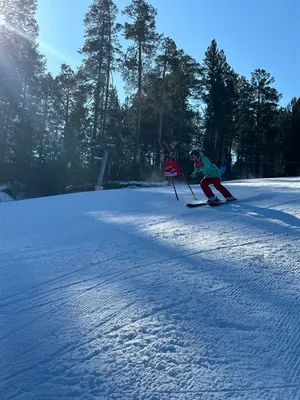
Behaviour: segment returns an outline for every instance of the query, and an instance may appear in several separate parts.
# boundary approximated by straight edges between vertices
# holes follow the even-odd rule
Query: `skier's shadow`
[[[263,220],[264,222],[273,223],[279,222],[282,226],[287,225],[291,228],[300,228],[300,219],[296,216],[280,210],[272,208],[267,208],[255,206],[251,204],[237,203],[233,203],[236,211],[241,213],[245,216]],[[300,204],[300,198],[299,201]]]

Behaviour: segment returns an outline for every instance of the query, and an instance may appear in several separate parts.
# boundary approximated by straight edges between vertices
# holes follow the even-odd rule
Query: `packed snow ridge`
[[[220,206],[189,209],[184,204],[193,199],[187,186],[178,186],[179,202],[175,197],[171,187],[115,190],[66,195],[0,204],[0,400],[44,400],[48,399],[121,400],[298,400],[300,396],[300,178],[282,178],[226,182],[226,186],[240,200]],[[200,188],[194,187],[195,194],[202,199]]]

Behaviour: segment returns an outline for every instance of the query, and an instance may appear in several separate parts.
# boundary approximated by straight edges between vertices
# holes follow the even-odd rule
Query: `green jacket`
[[[206,157],[202,155],[200,155],[196,161],[194,163],[194,171],[191,175],[192,178],[195,178],[198,173],[202,173],[205,178],[210,178],[221,177],[221,174],[219,168],[214,164]]]

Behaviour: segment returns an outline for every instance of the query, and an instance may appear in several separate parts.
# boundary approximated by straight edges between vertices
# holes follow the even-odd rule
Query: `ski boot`
[[[216,196],[212,196],[208,198],[207,203],[208,204],[215,204],[220,202],[220,201]]]
[[[237,200],[234,196],[230,196],[226,198],[227,203],[228,202],[235,201]]]

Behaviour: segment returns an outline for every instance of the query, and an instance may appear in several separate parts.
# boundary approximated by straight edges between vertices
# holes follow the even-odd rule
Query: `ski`
[[[236,199],[233,201],[219,200],[218,202],[206,203],[208,202],[199,202],[187,203],[186,206],[190,208],[198,207],[206,205],[212,207],[213,207],[225,204],[234,202],[235,201],[237,201],[237,199]]]
[[[208,203],[206,202],[199,202],[195,203],[189,203],[185,205],[190,208],[204,206],[204,205],[208,205]]]
[[[230,203],[228,201],[224,200],[220,200],[217,202],[208,203],[209,206],[213,207],[221,205],[226,203]]]

